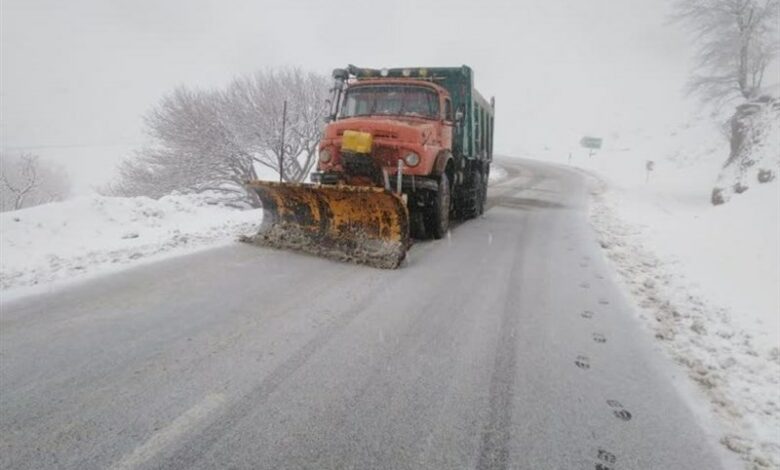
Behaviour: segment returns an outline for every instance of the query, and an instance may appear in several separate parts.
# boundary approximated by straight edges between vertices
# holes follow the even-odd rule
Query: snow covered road
[[[579,173],[560,167],[521,160],[504,164],[508,176],[492,186],[486,217],[456,226],[447,239],[415,245],[401,270],[386,271],[238,244],[157,262],[91,280],[68,289],[2,304],[0,336],[2,367],[0,386],[0,468],[393,468],[544,468],[581,469],[734,468],[711,426],[690,409],[695,393],[680,393],[680,371],[667,360],[620,291],[588,221],[588,182]]]

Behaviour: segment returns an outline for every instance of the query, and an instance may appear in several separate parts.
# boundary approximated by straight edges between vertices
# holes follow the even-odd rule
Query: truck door
[[[456,145],[457,147],[457,142],[453,140],[454,117],[452,103],[450,98],[445,98],[443,107],[444,111],[444,125],[442,128],[442,136],[441,136],[443,145],[449,147],[454,156],[457,154]]]

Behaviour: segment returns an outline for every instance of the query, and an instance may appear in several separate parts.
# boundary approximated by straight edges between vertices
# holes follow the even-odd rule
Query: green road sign
[[[580,141],[581,146],[586,148],[593,149],[601,149],[603,139],[601,138],[585,136]]]

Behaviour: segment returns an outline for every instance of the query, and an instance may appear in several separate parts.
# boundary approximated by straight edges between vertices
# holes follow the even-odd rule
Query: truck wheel
[[[478,188],[479,196],[478,195],[477,215],[479,216],[484,213],[487,200],[488,173],[483,176],[481,176],[480,181]]]
[[[473,219],[481,214],[481,209],[484,204],[482,182],[482,176],[480,170],[474,170],[468,178],[466,187],[463,190],[464,196],[460,199],[459,212],[459,217],[463,220]]]
[[[413,239],[422,240],[426,239],[427,237],[425,226],[425,215],[422,211],[418,210],[411,210],[409,216],[410,214],[410,234]]]
[[[425,220],[425,226],[427,233],[435,239],[440,239],[445,236],[449,227],[450,203],[450,190],[449,181],[447,176],[444,172],[439,179],[438,186],[433,205],[428,209]]]

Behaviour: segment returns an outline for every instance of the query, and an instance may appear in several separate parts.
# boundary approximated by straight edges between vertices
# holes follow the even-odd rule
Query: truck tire
[[[477,215],[480,216],[484,214],[485,208],[487,201],[487,195],[489,176],[489,169],[487,169],[485,173],[482,175],[481,180],[479,187],[479,194],[480,192],[479,201]]]
[[[425,226],[425,214],[418,209],[410,210],[410,234],[413,239],[422,240],[426,239],[427,237]]]
[[[439,178],[437,189],[432,206],[428,208],[425,219],[425,226],[427,233],[435,239],[440,239],[445,236],[449,228],[450,202],[451,201],[449,180],[446,173],[442,173]]]
[[[459,200],[458,215],[460,219],[465,220],[472,219],[481,215],[484,207],[484,200],[483,179],[480,170],[474,170],[468,178],[464,190],[463,197]]]

